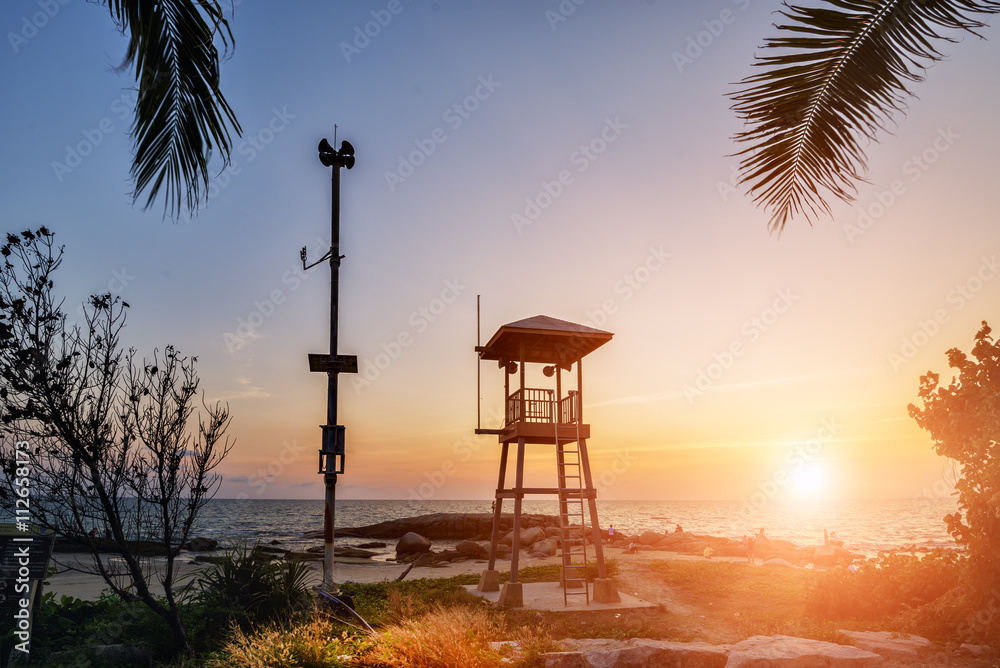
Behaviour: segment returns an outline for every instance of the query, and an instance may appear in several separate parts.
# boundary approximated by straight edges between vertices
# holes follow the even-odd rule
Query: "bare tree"
[[[63,248],[54,247],[54,234],[44,228],[7,236],[0,276],[0,456],[6,487],[0,487],[0,496],[10,495],[13,483],[13,444],[27,440],[31,453],[32,521],[56,531],[58,537],[83,544],[92,557],[85,570],[103,577],[112,591],[124,600],[140,600],[170,625],[179,650],[189,647],[174,591],[177,555],[181,545],[188,541],[199,513],[217,490],[221,477],[212,472],[234,445],[224,434],[230,421],[228,406],[204,404],[194,427],[188,424],[195,415],[199,380],[195,370],[196,358],[186,358],[170,346],[141,362],[133,349],[122,351],[120,338],[129,304],[108,294],[91,297],[84,309],[84,323],[72,326],[53,295],[53,274],[62,261]],[[162,602],[151,589],[156,577],[166,593]],[[102,551],[120,557],[113,562],[101,558]]]

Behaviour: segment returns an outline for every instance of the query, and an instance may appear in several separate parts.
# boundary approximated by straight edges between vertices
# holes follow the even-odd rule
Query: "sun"
[[[791,488],[795,495],[801,498],[818,498],[825,495],[828,481],[826,469],[817,462],[808,462],[793,475]]]

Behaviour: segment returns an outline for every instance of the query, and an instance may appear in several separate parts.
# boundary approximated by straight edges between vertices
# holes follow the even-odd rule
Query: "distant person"
[[[676,524],[675,528],[674,533],[679,533],[683,532],[683,528],[678,524]]]
[[[608,534],[608,543],[613,544],[615,540],[615,530],[612,523],[612,525],[609,525]]]
[[[491,513],[495,513],[496,508],[496,504],[495,499],[491,504]]]
[[[762,538],[766,538],[764,527],[762,527],[758,530],[757,537]]]
[[[625,552],[628,553],[632,554],[636,554],[638,551],[636,546],[634,542],[630,543],[629,544],[629,545]]]
[[[88,533],[88,536],[92,538],[97,536],[97,531],[98,531],[97,527],[93,527]]]
[[[752,565],[754,564],[754,549],[756,540],[756,536],[752,535],[747,537],[747,555],[748,563]]]
[[[711,547],[706,547],[703,552],[704,557],[707,559],[711,559],[714,554],[714,549]]]

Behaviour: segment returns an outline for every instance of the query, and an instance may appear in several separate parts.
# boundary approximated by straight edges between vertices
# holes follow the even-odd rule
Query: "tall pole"
[[[332,167],[331,188],[331,247],[328,254],[331,273],[330,318],[330,344],[329,355],[310,355],[310,371],[326,371],[328,377],[326,423],[322,428],[322,446],[320,450],[320,473],[324,474],[325,495],[324,518],[324,564],[323,589],[331,589],[334,585],[334,535],[337,474],[343,473],[345,450],[344,428],[338,425],[338,377],[341,372],[357,372],[357,356],[338,356],[339,292],[339,269],[343,257],[340,253],[340,167],[352,168],[355,162],[354,147],[345,140],[338,152],[324,138],[319,144],[319,157],[324,166]],[[306,248],[301,253],[304,268],[309,268],[306,264]],[[322,261],[326,256],[312,265]]]
[[[333,165],[331,184],[332,199],[331,214],[331,237],[332,243],[330,256],[331,284],[330,307],[330,357],[336,356],[338,348],[338,321],[340,250],[339,242],[340,222],[340,166],[339,161]],[[324,565],[323,588],[330,589],[334,583],[334,529],[337,474],[334,467],[327,466],[324,476],[325,491],[324,528]],[[337,426],[338,379],[339,373],[331,368],[328,372],[327,432]]]

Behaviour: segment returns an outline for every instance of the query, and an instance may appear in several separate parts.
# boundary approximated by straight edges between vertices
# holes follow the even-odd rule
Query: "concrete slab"
[[[591,590],[589,607],[586,602],[586,597],[582,595],[582,590],[577,594],[572,594],[567,597],[568,605],[564,603],[563,589],[558,582],[544,582],[542,583],[522,583],[523,605],[524,609],[551,611],[583,611],[612,610],[646,608],[656,608],[656,605],[627,594],[619,593],[621,601],[612,603],[600,603],[595,601]],[[495,604],[499,598],[500,592],[483,592],[478,590],[476,585],[465,585],[466,590]]]

